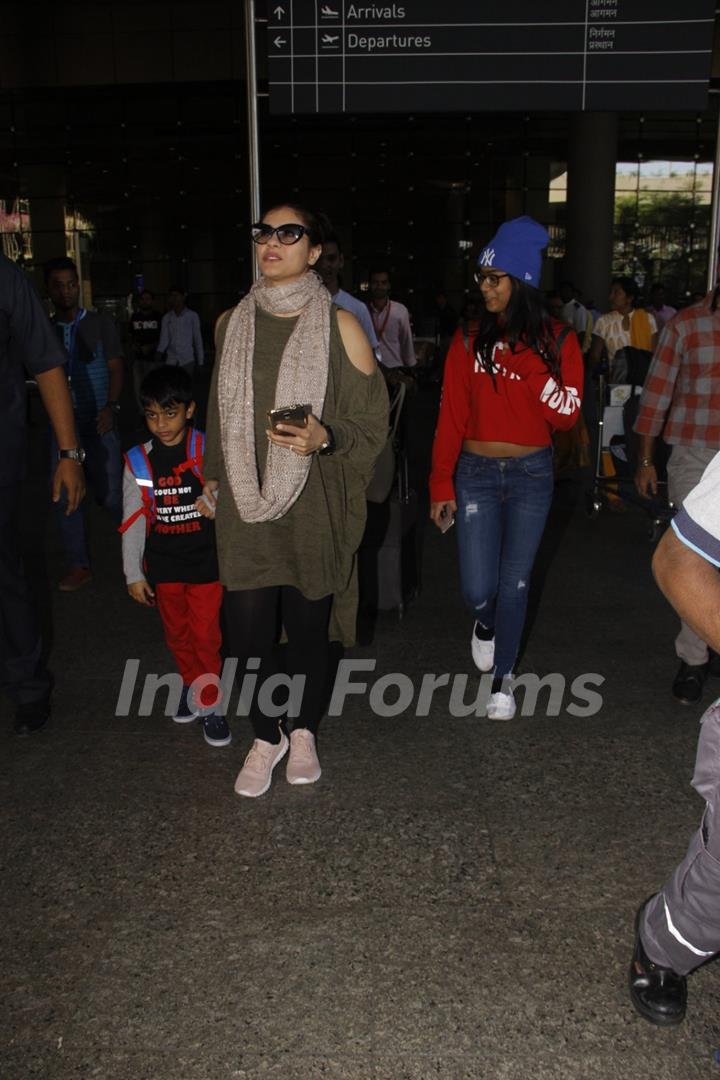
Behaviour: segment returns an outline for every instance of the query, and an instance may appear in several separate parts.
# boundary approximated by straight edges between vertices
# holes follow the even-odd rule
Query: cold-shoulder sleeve
[[[336,446],[334,457],[351,467],[368,481],[376,460],[387,440],[389,428],[389,403],[385,381],[379,369],[368,375],[358,370],[345,354],[342,358],[333,403],[327,402],[320,421],[332,428]]]

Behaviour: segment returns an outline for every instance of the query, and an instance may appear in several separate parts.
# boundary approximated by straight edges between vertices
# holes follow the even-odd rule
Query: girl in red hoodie
[[[459,331],[453,339],[446,360],[441,407],[434,443],[430,489],[432,521],[443,529],[456,514],[462,592],[475,618],[471,642],[472,657],[479,670],[495,674],[486,714],[493,719],[511,719],[515,713],[512,676],[525,619],[530,575],[552,500],[553,484],[551,437],[553,429],[569,430],[579,418],[584,364],[576,334],[548,316],[538,288],[543,248],[550,242],[545,228],[527,216],[504,223],[480,254],[476,276],[485,306],[475,341],[468,348]]]

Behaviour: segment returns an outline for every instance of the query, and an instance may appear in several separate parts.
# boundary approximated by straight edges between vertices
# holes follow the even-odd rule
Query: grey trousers
[[[693,836],[686,855],[662,890],[648,902],[639,925],[642,942],[649,959],[682,975],[687,974],[720,951],[720,698],[703,715],[698,743],[693,786],[706,801],[706,808],[698,832]]]
[[[674,445],[668,465],[668,496],[678,509],[689,493],[699,482],[707,466],[716,454],[719,448],[697,448]],[[685,622],[681,621],[681,629],[675,640],[676,655],[688,664],[698,666],[708,662],[708,649],[706,644]]]

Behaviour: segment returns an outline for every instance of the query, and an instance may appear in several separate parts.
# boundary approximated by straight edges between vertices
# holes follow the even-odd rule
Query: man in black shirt
[[[140,404],[139,391],[140,385],[146,374],[162,363],[162,358],[157,357],[157,348],[160,337],[162,314],[154,308],[154,296],[148,289],[140,293],[138,309],[134,310],[130,322],[130,333],[133,349],[133,381],[136,398]]]
[[[38,623],[23,571],[18,528],[25,456],[26,428],[26,371],[35,378],[60,449],[52,481],[53,502],[66,498],[68,514],[77,509],[85,490],[81,448],[77,441],[72,404],[64,369],[65,357],[40,302],[22,270],[0,254],[0,495],[0,683],[16,707],[15,733],[25,735],[42,727],[49,717],[52,679],[41,660],[41,642]]]

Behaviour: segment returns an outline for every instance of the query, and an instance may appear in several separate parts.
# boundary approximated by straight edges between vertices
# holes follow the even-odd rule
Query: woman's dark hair
[[[626,276],[620,276],[612,279],[611,284],[611,288],[616,285],[619,285],[627,295],[636,301],[639,295],[639,289],[637,283],[633,278]]]
[[[171,405],[189,405],[194,399],[191,379],[188,373],[176,365],[162,365],[148,373],[142,382],[139,391],[139,399],[144,409],[154,403],[162,408],[166,408]]]
[[[502,322],[486,308],[481,315],[479,329],[474,348],[475,354],[485,371],[491,375],[495,384],[493,361],[494,348],[497,342],[506,339],[513,353],[528,348],[536,352],[542,359],[549,373],[561,384],[560,355],[542,293],[514,277],[510,276],[512,291]]]
[[[297,216],[300,222],[305,228],[305,232],[310,242],[313,246],[318,245],[323,243],[324,236],[322,224],[317,214],[300,204],[290,201],[277,203],[273,206],[269,207],[264,211],[263,218],[272,211],[286,207],[294,212]]]

